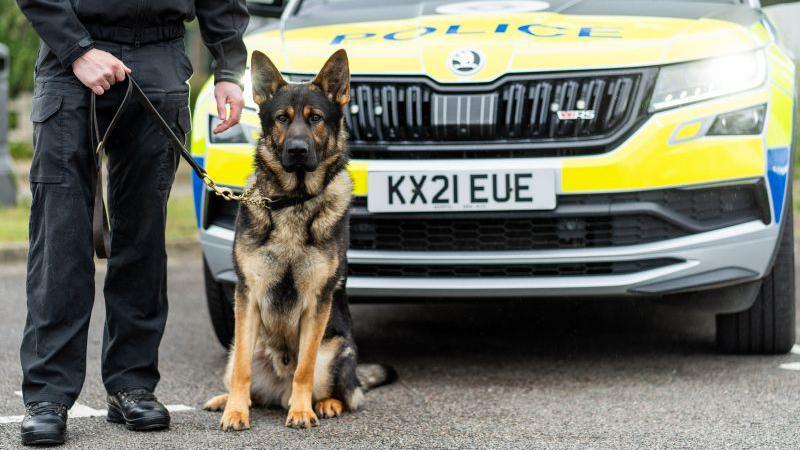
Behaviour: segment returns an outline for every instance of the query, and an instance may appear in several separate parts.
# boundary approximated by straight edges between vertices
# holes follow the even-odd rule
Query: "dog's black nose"
[[[296,160],[302,159],[307,156],[309,151],[309,147],[308,143],[302,140],[297,139],[293,139],[286,142],[286,146],[288,155],[292,158]]]

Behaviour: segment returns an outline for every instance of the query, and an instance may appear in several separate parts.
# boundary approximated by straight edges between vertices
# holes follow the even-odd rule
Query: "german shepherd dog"
[[[352,184],[345,167],[348,161],[343,109],[349,102],[349,67],[346,53],[341,49],[330,57],[314,80],[304,84],[288,84],[267,56],[257,51],[252,54],[251,67],[254,100],[257,105],[263,133],[256,150],[254,187],[262,197],[288,200],[280,209],[241,204],[237,220],[233,251],[234,265],[239,281],[235,291],[235,336],[224,379],[228,393],[211,398],[204,407],[208,410],[224,410],[221,421],[222,430],[240,430],[248,428],[250,403],[288,407],[286,427],[307,428],[318,425],[318,418],[336,417],[344,410],[356,411],[365,390],[392,381],[395,375],[390,367],[379,365],[357,365],[357,350],[351,331],[351,317],[343,288],[348,244],[348,221]]]

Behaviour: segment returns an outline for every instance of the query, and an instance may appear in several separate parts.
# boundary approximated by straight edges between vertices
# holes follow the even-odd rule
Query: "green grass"
[[[12,130],[17,128],[18,127],[19,119],[19,113],[16,111],[8,111],[8,127]]]
[[[168,203],[168,215],[166,235],[168,241],[186,239],[195,237],[197,233],[192,196],[183,196],[173,196]],[[26,242],[28,238],[29,204],[22,204],[12,207],[0,208],[0,243]]]
[[[793,188],[793,204],[795,215],[796,217],[800,217],[800,181],[795,177]]]
[[[9,142],[9,150],[10,156],[14,159],[19,161],[28,160],[32,159],[33,155],[33,145],[29,142]]]
[[[26,241],[28,234],[28,228],[29,208],[29,204],[20,204],[13,207],[0,207],[0,217],[3,217],[0,221],[0,243]]]
[[[192,238],[197,237],[197,226],[195,216],[193,196],[172,196],[168,204],[167,228],[166,233],[167,241],[174,240]]]

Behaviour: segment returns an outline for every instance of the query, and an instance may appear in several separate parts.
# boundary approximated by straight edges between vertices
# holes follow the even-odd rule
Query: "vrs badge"
[[[559,120],[576,120],[581,119],[590,120],[595,118],[595,110],[560,110],[556,112]]]
[[[482,68],[485,62],[485,57],[481,51],[473,49],[463,49],[453,52],[448,59],[448,65],[452,71],[458,75],[466,76],[474,74]]]

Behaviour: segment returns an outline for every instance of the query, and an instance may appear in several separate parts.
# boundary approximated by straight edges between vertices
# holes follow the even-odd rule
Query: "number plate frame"
[[[367,210],[372,213],[450,211],[553,210],[556,206],[556,174],[554,169],[548,168],[531,169],[457,170],[395,171],[369,171],[368,176]]]

